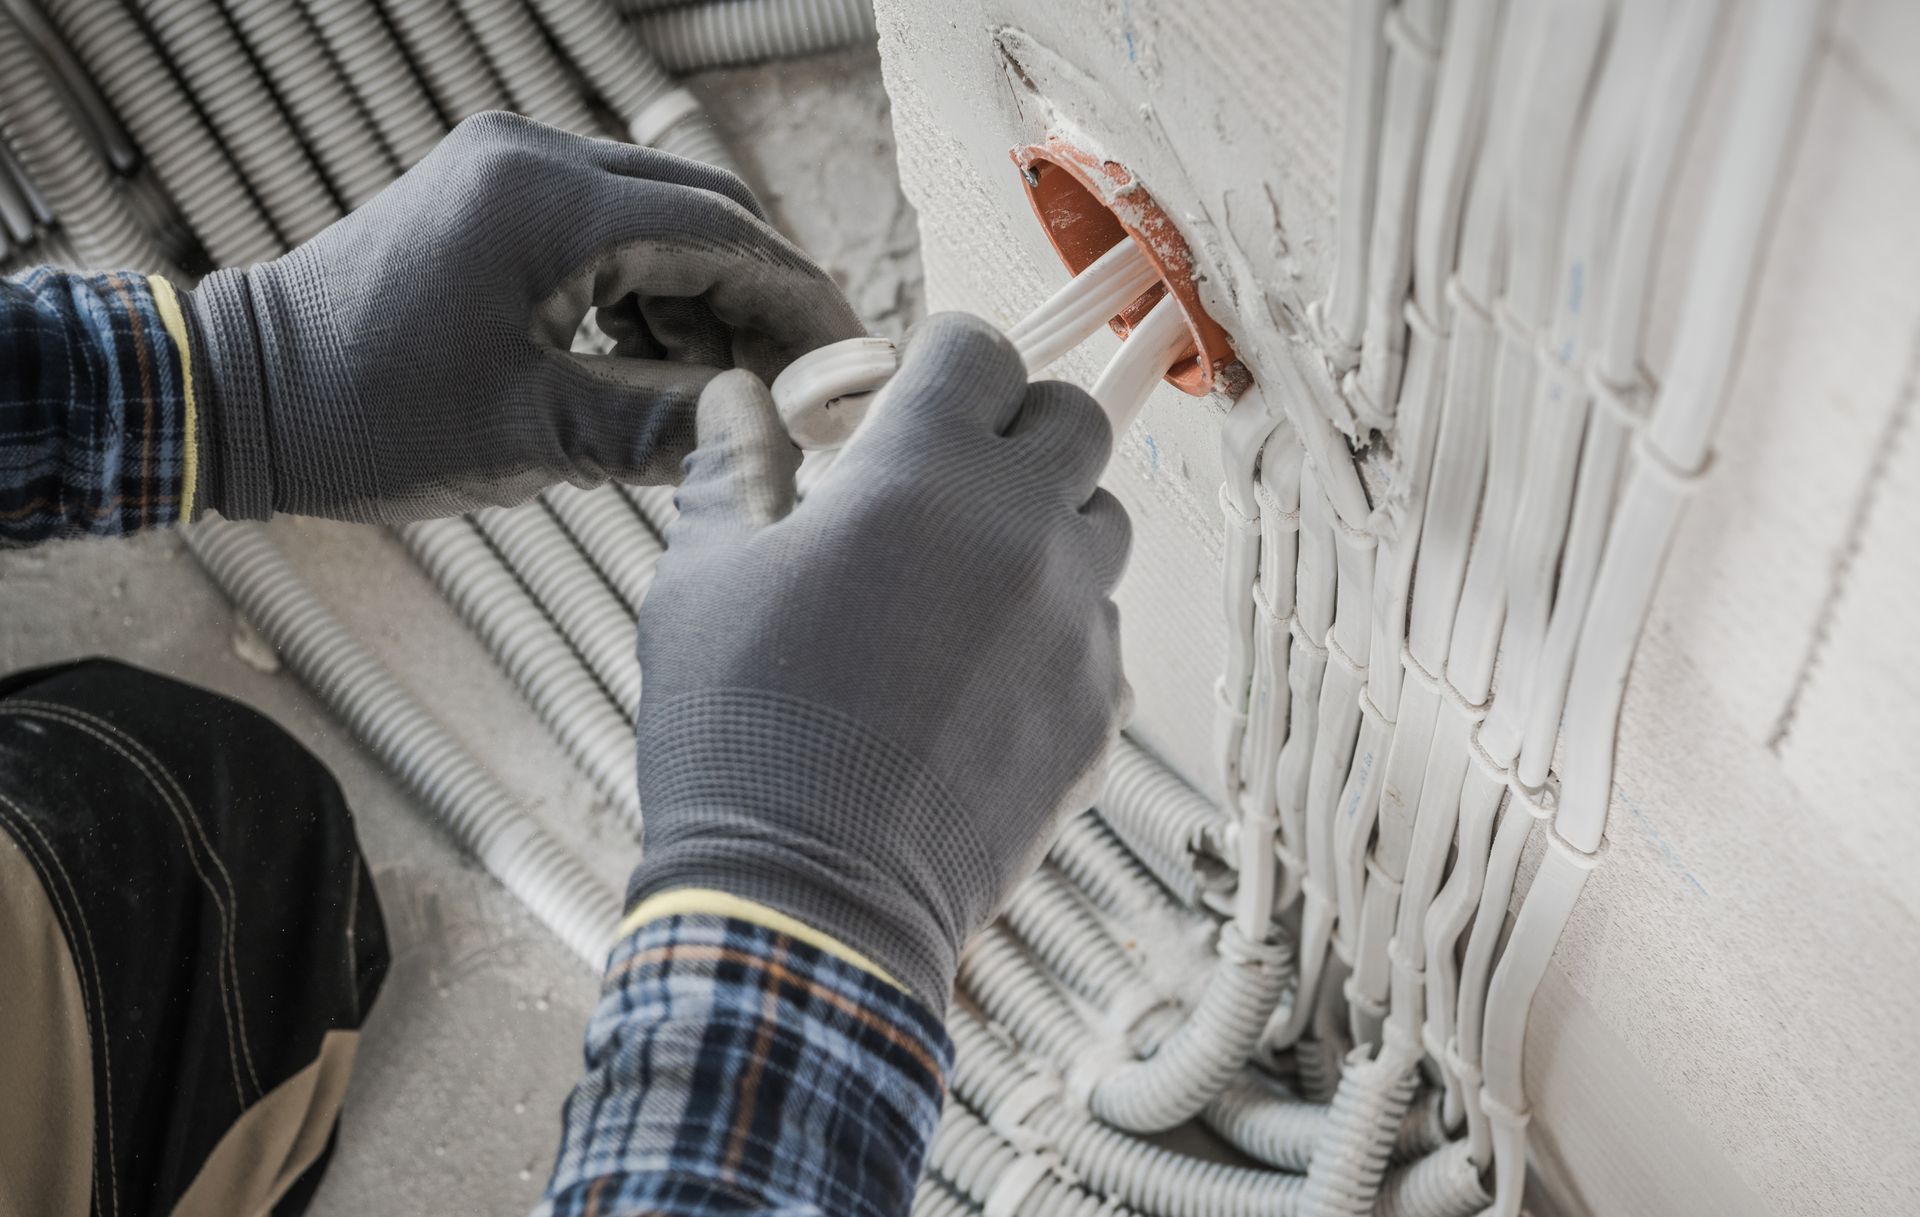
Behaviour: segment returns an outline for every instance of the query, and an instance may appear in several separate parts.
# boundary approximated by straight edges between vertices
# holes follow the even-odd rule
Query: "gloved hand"
[[[186,309],[203,427],[201,502],[234,519],[285,511],[368,522],[398,522],[523,501],[554,482],[670,482],[694,439],[693,412],[702,386],[722,369],[742,367],[769,378],[799,353],[864,331],[829,278],[767,225],[746,185],[724,171],[648,149],[576,136],[497,112],[467,119],[422,161],[374,199],[286,256],[250,268],[219,271],[201,282]],[[601,306],[602,328],[621,340],[612,356],[568,353],[589,306]]]
[[[974,318],[943,314],[920,326],[861,432],[821,483],[795,507],[796,461],[766,388],[747,372],[728,372],[707,386],[666,552],[640,620],[639,792],[646,820],[643,859],[630,884],[629,903],[679,888],[718,889],[792,916],[874,960],[936,1010],[944,1009],[961,945],[1048,848],[1063,815],[1091,805],[1131,696],[1121,670],[1117,610],[1109,596],[1125,564],[1131,526],[1116,499],[1096,486],[1111,446],[1109,426],[1090,396],[1067,383],[1028,384],[1020,357],[1001,335]]]

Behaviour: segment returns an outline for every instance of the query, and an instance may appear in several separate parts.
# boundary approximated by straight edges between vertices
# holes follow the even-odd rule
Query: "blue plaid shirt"
[[[795,933],[735,916],[703,912],[661,916],[628,926],[614,949],[586,1041],[586,1073],[565,1106],[562,1145],[540,1214],[568,1217],[715,1213],[887,1217],[906,1214],[938,1119],[953,1048],[936,1014],[876,972]],[[88,274],[42,269],[0,281],[0,545],[22,545],[61,535],[118,535],[190,518],[196,427],[177,300],[164,282],[128,273]]]
[[[123,535],[145,527],[170,525],[180,520],[189,479],[190,401],[182,358],[185,332],[171,289],[134,272],[83,273],[44,268],[0,280],[0,545],[19,546],[54,537]]]

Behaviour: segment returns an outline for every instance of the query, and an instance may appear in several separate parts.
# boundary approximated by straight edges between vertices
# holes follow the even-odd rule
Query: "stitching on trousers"
[[[243,1020],[233,941],[237,909],[230,910],[193,849],[193,837],[196,833],[227,887],[228,898],[235,900],[231,878],[215,852],[174,775],[145,748],[112,725],[82,711],[30,699],[10,701],[5,712],[48,718],[86,733],[113,750],[137,768],[173,812],[186,840],[188,858],[214,901],[221,919],[220,982],[218,986],[229,1038],[229,1055],[240,1107],[248,1106],[243,1083],[251,1078],[256,1097],[263,1093],[246,1043],[243,1025],[236,1026],[236,1019]],[[154,776],[154,767],[166,776],[170,791]],[[235,1043],[245,1060],[246,1076],[241,1073],[242,1061],[235,1054]],[[119,741],[123,741],[141,754],[137,757]]]

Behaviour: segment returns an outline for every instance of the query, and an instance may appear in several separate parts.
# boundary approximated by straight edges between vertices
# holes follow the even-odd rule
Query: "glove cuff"
[[[872,960],[936,1012],[945,1010],[961,943],[988,914],[1000,881],[972,829],[975,820],[916,758],[841,713],[806,700],[759,690],[719,689],[644,708],[640,725],[640,795],[646,819],[645,851],[628,889],[629,906],[661,892],[690,887],[725,892],[787,914]]]
[[[266,377],[250,282],[245,269],[226,269],[206,276],[186,298],[185,318],[199,402],[201,462],[196,501],[230,519],[267,519],[273,509],[273,480],[268,431]]]

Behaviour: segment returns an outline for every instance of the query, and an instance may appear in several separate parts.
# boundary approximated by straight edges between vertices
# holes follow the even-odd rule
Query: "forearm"
[[[952,1048],[935,1014],[888,980],[792,933],[716,913],[666,912],[649,901],[623,927],[587,1037],[587,1071],[565,1108],[563,1143],[541,1214],[673,1214],[822,1212],[857,1217],[900,1217],[906,1213],[938,1119]],[[700,907],[701,900],[675,900],[664,907]]]
[[[0,280],[0,546],[22,546],[57,537],[121,535],[190,518],[197,459],[195,408],[180,303],[166,282],[132,272],[83,273],[44,268]]]

